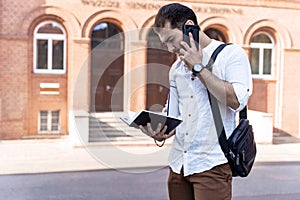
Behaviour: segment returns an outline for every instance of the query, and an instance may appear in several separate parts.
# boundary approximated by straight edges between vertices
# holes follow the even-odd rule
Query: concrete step
[[[92,113],[89,120],[89,142],[98,142],[110,140],[111,141],[125,141],[132,140],[130,141],[139,140],[144,140],[150,138],[146,136],[138,129],[133,128],[126,125],[120,118],[126,115],[126,113]]]

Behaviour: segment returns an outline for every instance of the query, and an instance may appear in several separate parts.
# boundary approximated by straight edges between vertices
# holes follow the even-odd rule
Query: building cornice
[[[241,0],[237,1],[219,0],[214,0],[216,1],[208,0],[200,0],[202,1],[196,0],[183,0],[180,2],[187,3],[196,3],[213,4],[231,6],[241,6],[260,7],[289,9],[297,10],[300,9],[300,0]],[[166,2],[173,2],[175,1],[169,0],[163,0]]]

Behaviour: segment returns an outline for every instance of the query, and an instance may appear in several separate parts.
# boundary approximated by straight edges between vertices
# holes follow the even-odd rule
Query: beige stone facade
[[[122,112],[128,109],[135,110],[143,108],[149,108],[158,100],[160,105],[167,99],[167,93],[166,86],[168,77],[166,67],[160,72],[153,67],[154,71],[149,70],[144,64],[163,61],[163,65],[168,65],[176,58],[166,53],[156,58],[157,52],[152,53],[149,49],[149,31],[154,22],[155,15],[160,7],[172,1],[165,1],[111,0],[107,1],[97,0],[30,0],[26,1],[16,0],[2,0],[0,6],[0,139],[7,139],[37,137],[45,135],[65,135],[70,133],[70,112],[81,110],[87,113],[96,112],[105,112],[112,110]],[[187,0],[182,3],[191,7],[196,12],[201,29],[206,31],[211,30],[221,33],[223,41],[241,45],[257,67],[253,71],[254,91],[249,103],[249,109],[271,114],[273,118],[273,128],[277,131],[281,131],[300,137],[300,92],[298,88],[300,73],[299,62],[300,64],[300,29],[297,22],[300,17],[300,2],[296,1],[273,0],[227,1],[223,0],[211,1],[206,0],[200,1]],[[106,84],[96,77],[102,69],[93,67],[93,61],[102,58],[92,53],[92,36],[97,34],[97,28],[100,24],[111,27],[111,35],[113,30],[117,30],[125,36],[119,40],[122,47],[118,49],[106,50],[106,58],[110,55],[116,55],[122,51],[115,64],[122,67],[114,69],[113,64],[109,65],[111,78],[121,77],[116,83]],[[58,34],[46,35],[52,39],[44,39],[43,30],[39,29],[44,24],[54,24],[52,28],[62,31]],[[38,65],[43,62],[42,47],[46,48],[47,59],[44,64],[46,70]],[[120,93],[110,96],[107,100],[105,92],[118,91],[116,87],[121,88]],[[115,101],[117,106],[106,109],[108,104],[102,104],[106,100],[110,102]],[[256,39],[260,34],[267,36],[268,40]],[[150,84],[149,79],[154,83],[162,79],[164,80],[157,85]],[[57,72],[55,62],[60,62]],[[150,92],[156,93],[161,92],[158,97]]]

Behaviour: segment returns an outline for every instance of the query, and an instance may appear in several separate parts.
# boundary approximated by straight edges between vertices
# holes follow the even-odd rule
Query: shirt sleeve
[[[252,92],[252,80],[251,69],[249,61],[247,56],[244,50],[240,47],[236,45],[234,45],[230,51],[233,52],[229,54],[229,58],[227,61],[225,76],[225,80],[231,83],[233,86],[235,94],[239,102],[240,106],[235,110],[231,108],[232,110],[237,112],[242,110],[247,104],[250,96],[251,96]]]
[[[177,117],[180,115],[179,112],[179,107],[178,98],[177,87],[175,77],[175,73],[173,68],[171,68],[169,74],[169,80],[170,84],[167,107],[167,114],[168,116]]]

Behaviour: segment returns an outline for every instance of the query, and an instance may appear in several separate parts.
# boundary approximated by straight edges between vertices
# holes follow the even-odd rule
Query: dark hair
[[[160,8],[156,16],[155,20],[154,27],[161,28],[163,28],[166,22],[169,21],[172,29],[177,28],[181,30],[184,24],[187,20],[191,20],[195,23],[193,24],[198,24],[196,16],[193,10],[189,8],[188,7],[178,3],[171,3],[173,4],[168,4]]]

